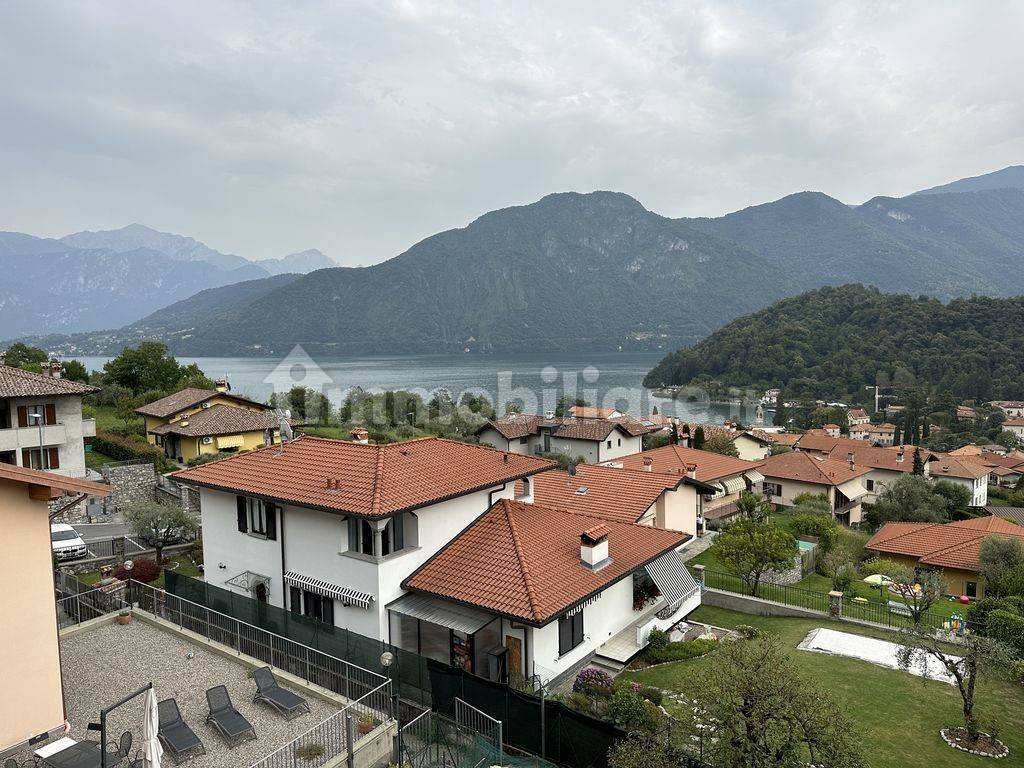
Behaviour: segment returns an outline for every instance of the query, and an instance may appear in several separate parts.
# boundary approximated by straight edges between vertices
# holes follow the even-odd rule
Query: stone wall
[[[780,571],[766,571],[762,578],[763,581],[778,584],[787,585],[794,584],[803,578],[803,564],[801,555],[798,553],[794,558],[792,566],[786,570]]]
[[[108,510],[122,510],[140,501],[153,501],[156,497],[157,475],[153,463],[141,463],[137,464],[111,464],[103,466],[102,473],[105,481],[116,487],[107,502]]]
[[[704,589],[702,593],[701,604],[751,614],[763,616],[817,618],[825,618],[826,614],[822,612],[784,604],[744,595],[712,589]]]

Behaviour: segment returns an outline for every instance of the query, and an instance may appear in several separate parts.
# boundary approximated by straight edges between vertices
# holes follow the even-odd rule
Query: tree
[[[984,578],[986,596],[998,598],[1009,594],[1008,577],[1018,568],[1024,564],[1024,545],[1019,538],[1006,536],[993,536],[985,537],[979,548],[979,572]]]
[[[198,528],[198,521],[181,507],[160,503],[153,500],[139,501],[124,510],[124,521],[136,535],[155,550],[157,564],[162,564],[162,552],[165,547],[179,538],[193,533]]]
[[[115,415],[123,422],[126,429],[128,429],[132,421],[138,418],[135,410],[140,404],[136,398],[123,397],[117,399],[114,404]]]
[[[692,447],[696,449],[702,449],[705,443],[705,433],[702,426],[698,425],[694,431],[692,442]]]
[[[745,490],[740,492],[736,505],[737,509],[743,518],[760,522],[767,520],[772,510],[771,502],[767,498],[760,494]]]
[[[920,476],[924,476],[924,465],[920,450],[920,448],[915,448],[913,455],[913,460],[912,471],[914,475]]]
[[[948,585],[937,570],[923,570],[916,572],[912,569],[902,566],[887,573],[891,580],[890,589],[894,591],[908,610],[915,625],[920,624],[924,614],[928,612],[934,603],[942,598],[948,590]]]
[[[4,354],[4,364],[8,366],[20,368],[29,365],[42,363],[48,361],[48,353],[42,349],[19,342],[9,346]]]
[[[740,456],[737,448],[733,441],[724,433],[717,432],[710,438],[705,440],[703,444],[703,450],[737,458]]]
[[[715,555],[724,566],[740,577],[752,595],[756,595],[762,577],[768,570],[783,570],[792,566],[797,549],[794,539],[787,531],[772,523],[762,523],[747,519],[741,519],[729,525],[717,536],[714,546]]]
[[[782,392],[780,390],[775,402],[775,408],[773,416],[773,425],[784,427],[788,424],[788,417]]]
[[[874,506],[867,514],[870,523],[877,526],[888,521],[923,522],[949,522],[949,505],[945,497],[935,492],[934,486],[924,477],[911,474],[902,476],[883,490]]]
[[[191,384],[202,383],[205,388],[212,388],[213,383],[207,379],[195,365],[181,366],[173,356],[169,354],[166,345],[160,342],[144,342],[136,348],[126,348],[116,357],[104,364],[104,370],[108,379],[136,394],[149,390],[170,391],[178,389],[184,380],[188,378]]]
[[[947,480],[937,480],[932,486],[933,493],[942,500],[945,507],[945,514],[948,519],[953,519],[965,516],[972,500],[971,492],[966,486]]]
[[[775,634],[759,638],[721,644],[693,683],[694,711],[693,730],[710,730],[710,737],[702,741],[704,760],[717,768],[804,768],[810,764],[832,768],[860,768],[865,764],[855,724],[838,705],[825,687],[808,677],[803,677]]]
[[[628,737],[617,742],[608,754],[608,768],[663,768],[670,766],[683,764],[682,756],[675,751],[669,740],[645,733],[633,732]]]
[[[974,712],[979,682],[984,678],[1005,676],[1010,670],[1014,656],[1013,651],[1000,641],[975,633],[966,633],[955,646],[947,646],[930,629],[918,624],[902,631],[901,644],[897,651],[897,661],[903,669],[920,668],[924,659],[933,658],[955,682],[962,699],[962,711],[966,730],[970,740],[976,740],[980,732]]]
[[[577,406],[581,407],[590,405],[587,401],[579,397],[561,396],[556,403],[555,412],[555,417],[568,417],[572,408]]]
[[[83,383],[88,383],[89,379],[89,373],[84,364],[77,360],[65,360],[62,365],[63,370],[62,374],[63,378]]]

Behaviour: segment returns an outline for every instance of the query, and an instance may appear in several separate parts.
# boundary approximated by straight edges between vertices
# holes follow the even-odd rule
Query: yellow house
[[[0,623],[0,734],[0,759],[32,741],[42,740],[63,730],[65,715],[58,639],[48,501],[61,492],[103,497],[111,492],[110,486],[17,466],[0,463],[0,519],[4,532],[0,539],[0,581],[8,586],[0,592],[0,614],[6,618]]]
[[[230,393],[225,382],[218,382],[218,389],[187,388],[135,410],[144,417],[148,442],[162,447],[167,457],[180,463],[185,463],[201,455],[250,450],[280,442],[279,421],[270,406]]]

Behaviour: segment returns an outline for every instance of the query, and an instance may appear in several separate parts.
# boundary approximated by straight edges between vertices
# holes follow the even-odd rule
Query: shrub
[[[196,566],[201,566],[204,564],[203,543],[201,536],[193,541],[189,550],[189,555],[191,559]]]
[[[669,643],[669,636],[667,632],[656,628],[651,630],[648,636],[648,650],[653,651],[659,651],[665,648]]]
[[[629,688],[622,688],[615,693],[609,702],[607,710],[607,717],[620,726],[628,730],[635,730],[650,722],[649,705],[648,701],[638,693]]]
[[[115,577],[120,580],[127,580],[129,577],[134,580],[142,582],[149,583],[156,580],[160,574],[160,569],[154,560],[150,559],[139,559],[133,561],[133,566],[130,571],[122,565],[115,570]]]
[[[1024,617],[1001,609],[996,609],[989,614],[987,624],[988,634],[993,638],[1001,641],[1014,648],[1019,653],[1024,653]]]
[[[565,699],[565,704],[572,709],[589,714],[594,711],[595,705],[593,699],[583,692],[576,691],[568,695]]]
[[[1018,659],[1013,662],[1013,677],[1019,684],[1024,685],[1024,660]]]
[[[845,593],[851,589],[856,574],[853,568],[847,564],[837,569],[832,576],[832,586],[833,590]]]
[[[312,761],[323,756],[326,751],[324,746],[318,743],[308,743],[302,745],[296,749],[295,753],[297,757],[304,761]]]
[[[746,639],[754,639],[759,636],[760,630],[756,627],[750,625],[742,624],[736,626],[735,630],[741,634]]]
[[[670,643],[659,651],[652,651],[648,648],[644,656],[647,662],[653,664],[678,661],[683,661],[702,656],[713,650],[718,645],[714,640],[698,638],[694,640]]]
[[[606,696],[611,695],[614,685],[614,681],[608,673],[593,667],[586,667],[579,672],[573,684],[573,692],[577,692],[592,696]]]
[[[655,705],[660,706],[663,701],[663,693],[661,689],[649,686],[644,686],[639,691],[640,695],[648,701]]]
[[[143,460],[153,462],[159,470],[173,469],[173,465],[169,464],[160,448],[143,441],[135,440],[106,431],[97,431],[96,436],[90,439],[90,444],[94,450],[107,456],[116,461]]]
[[[791,518],[788,525],[795,536],[810,536],[817,537],[819,549],[822,555],[827,554],[835,545],[839,537],[839,528],[836,522],[829,516],[817,514],[800,514]]]

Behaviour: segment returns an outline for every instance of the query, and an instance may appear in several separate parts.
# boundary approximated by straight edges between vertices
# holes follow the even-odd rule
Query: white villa
[[[481,443],[512,453],[527,454],[566,454],[573,458],[580,457],[592,464],[639,452],[642,448],[642,436],[655,429],[627,417],[606,418],[594,417],[550,417],[522,414],[512,414],[501,419],[488,422],[478,430],[477,435]]]
[[[81,478],[86,476],[84,438],[95,436],[95,420],[82,418],[82,396],[100,390],[90,385],[61,378],[61,364],[56,361],[44,364],[42,375],[0,364],[0,463],[48,471],[65,476]]]

